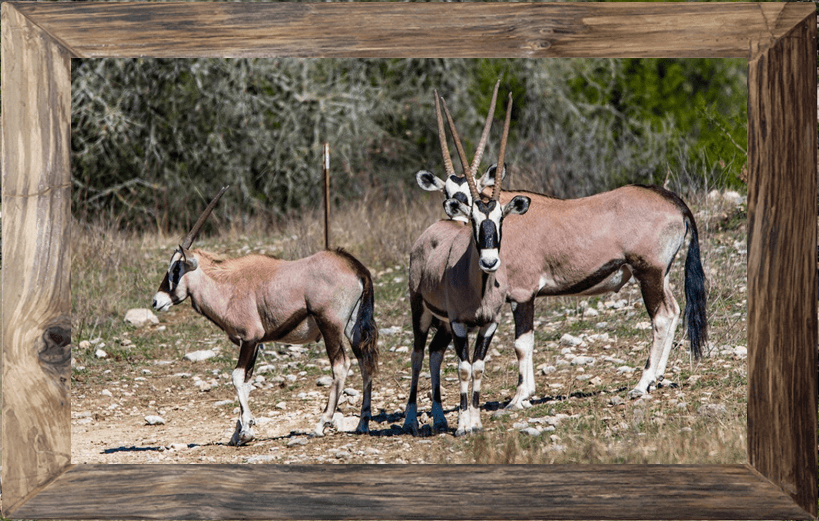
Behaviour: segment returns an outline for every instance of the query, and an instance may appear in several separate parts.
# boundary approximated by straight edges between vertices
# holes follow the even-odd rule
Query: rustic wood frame
[[[2,3],[2,225],[3,513],[14,518],[391,519],[652,519],[809,519],[817,515],[817,177],[816,14],[814,4],[520,4],[132,3],[8,3]],[[70,304],[69,293],[70,165],[70,57],[161,57],[238,56],[361,57],[743,57],[748,59],[748,202],[748,464],[719,466],[469,466],[73,465],[70,456]]]

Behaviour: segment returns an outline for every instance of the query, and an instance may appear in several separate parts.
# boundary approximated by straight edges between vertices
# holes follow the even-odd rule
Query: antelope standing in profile
[[[669,269],[689,232],[691,236],[685,263],[685,286],[686,304],[683,316],[686,322],[691,354],[698,360],[707,341],[707,329],[705,276],[701,262],[697,228],[693,213],[679,196],[660,187],[632,185],[580,199],[562,200],[535,193],[520,191],[505,191],[500,202],[522,195],[530,197],[531,205],[526,217],[508,222],[504,259],[507,265],[510,301],[515,323],[515,347],[519,371],[517,391],[506,408],[518,409],[529,406],[535,387],[532,355],[534,347],[534,301],[536,297],[562,295],[594,295],[618,291],[633,277],[638,281],[645,306],[651,320],[653,341],[641,379],[628,395],[634,399],[649,391],[650,386],[662,381],[681,310],[669,286]],[[425,190],[443,190],[448,199],[456,197],[468,203],[476,196],[464,186],[466,180],[447,170],[447,180],[443,181],[430,172],[421,170],[416,175],[417,183]],[[495,183],[497,165],[493,165],[477,183],[482,192],[501,183]],[[436,97],[436,108],[440,136],[444,126]],[[454,126],[445,104],[444,109],[454,134]],[[498,159],[503,175],[506,170],[502,157]],[[461,161],[466,160],[461,147],[457,147]]]
[[[529,197],[515,196],[503,207],[499,201],[500,183],[496,186],[490,198],[480,198],[473,177],[478,168],[490,128],[498,90],[496,86],[487,120],[470,169],[466,170],[467,163],[463,162],[467,182],[471,192],[471,201],[469,205],[456,198],[447,199],[443,206],[451,218],[459,217],[468,220],[466,224],[453,221],[440,221],[427,228],[417,240],[411,250],[409,273],[410,300],[414,338],[411,387],[406,410],[404,429],[418,434],[417,411],[417,385],[429,328],[434,325],[437,331],[430,345],[430,363],[434,390],[432,411],[435,429],[447,429],[440,396],[440,365],[447,346],[452,338],[459,361],[458,368],[460,395],[457,436],[480,430],[480,390],[485,356],[497,326],[501,308],[507,297],[507,283],[506,266],[499,257],[502,235],[502,222],[508,214],[525,214],[529,205]],[[510,96],[499,154],[502,159],[509,128],[512,101]],[[476,328],[478,332],[471,362],[468,354],[467,333]],[[448,153],[443,153],[447,172],[455,173]],[[470,379],[472,384],[471,401],[468,395]],[[446,149],[445,136],[441,146]]]
[[[323,338],[332,369],[333,379],[327,404],[314,430],[315,435],[323,435],[325,426],[331,424],[351,363],[344,349],[345,343],[349,345],[358,360],[363,382],[363,397],[357,433],[367,433],[371,414],[372,377],[377,373],[378,354],[372,280],[369,271],[355,258],[344,250],[323,251],[299,260],[287,261],[256,254],[220,261],[210,253],[189,249],[216,204],[228,187],[224,187],[207,207],[172,256],[167,271],[153,300],[154,309],[164,311],[190,297],[193,309],[215,323],[240,349],[237,365],[231,376],[240,404],[240,416],[230,443],[236,446],[252,441],[254,420],[249,408],[248,400],[256,357],[262,342],[280,341],[297,344],[315,342]]]

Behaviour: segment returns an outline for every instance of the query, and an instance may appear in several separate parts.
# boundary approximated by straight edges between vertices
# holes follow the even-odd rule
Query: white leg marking
[[[459,362],[458,368],[460,397],[461,401],[469,399],[468,391],[472,373],[472,367],[470,363],[464,360]],[[470,424],[470,409],[468,403],[465,409],[459,403],[458,426],[455,435],[461,436],[469,432]]]
[[[527,408],[532,405],[528,400],[532,395],[535,387],[534,380],[533,360],[534,338],[534,332],[531,331],[522,335],[515,340],[515,352],[518,360],[519,382],[515,395],[506,408],[512,410]]]
[[[319,421],[314,430],[315,436],[323,436],[325,425],[332,424],[335,411],[338,404],[338,400],[342,393],[345,380],[351,364],[351,360],[344,354],[342,360],[337,362],[332,366],[333,378],[333,383],[330,387],[327,406],[321,416]],[[336,430],[341,430],[338,425]]]
[[[236,429],[230,443],[232,445],[242,445],[247,443],[255,437],[252,427],[255,422],[249,408],[249,394],[252,387],[250,382],[245,382],[245,369],[238,368],[233,370],[232,375],[232,379],[240,405],[240,417],[237,423]]]
[[[478,432],[483,429],[480,416],[480,404],[475,405],[474,399],[470,398],[469,403],[469,423],[468,432]],[[485,365],[483,360],[475,360],[472,365],[473,395],[480,393],[481,387],[481,380]]]
[[[670,317],[670,323],[664,339],[662,355],[657,369],[656,376],[658,380],[663,377],[667,364],[671,349],[673,345],[673,341],[680,315],[680,308],[670,289],[668,276],[666,275],[664,288],[667,305],[665,309]]]
[[[653,320],[653,340],[649,357],[648,368],[643,370],[642,376],[636,387],[629,393],[629,397],[636,398],[648,392],[650,386],[656,383],[662,375],[664,368],[673,339],[674,328],[678,319],[663,305],[656,313]]]
[[[481,328],[480,333],[482,336],[487,337],[494,335],[497,329],[498,324],[494,322],[492,322]]]

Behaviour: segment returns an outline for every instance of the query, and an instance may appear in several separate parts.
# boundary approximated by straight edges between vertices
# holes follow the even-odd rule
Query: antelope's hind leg
[[[534,395],[535,385],[533,361],[534,339],[534,297],[527,302],[513,303],[513,314],[515,326],[515,336],[514,347],[518,363],[519,377],[515,395],[507,405],[505,409],[516,410],[531,407],[530,398]]]
[[[237,422],[235,431],[228,444],[238,446],[246,444],[255,438],[255,434],[252,428],[255,422],[249,407],[249,394],[252,387],[250,383],[260,343],[248,341],[241,341],[239,359],[236,367],[232,373],[232,379],[240,405],[240,416]]]
[[[637,398],[648,392],[651,385],[659,382],[662,378],[673,341],[674,336],[680,313],[680,309],[678,304],[670,290],[668,276],[663,276],[662,271],[654,271],[648,276],[644,276],[640,278],[641,289],[645,305],[651,319],[653,340],[649,356],[641,378],[636,387],[629,392],[629,397]]]
[[[363,385],[363,393],[359,424],[356,429],[356,434],[369,434],[369,422],[371,418],[371,406],[372,384],[373,379],[371,374],[367,373],[363,363],[359,365],[362,373]]]
[[[343,344],[346,339],[343,332],[343,327],[316,319],[325,342],[325,345],[330,362],[333,376],[333,382],[329,389],[328,402],[312,434],[323,437],[325,425],[333,423],[333,419],[344,385],[346,378],[351,366],[352,362],[345,352]],[[342,430],[342,425],[335,425],[336,430]]]

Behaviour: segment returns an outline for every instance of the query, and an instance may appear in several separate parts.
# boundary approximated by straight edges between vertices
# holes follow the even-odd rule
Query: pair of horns
[[[204,223],[215,207],[222,196],[228,189],[230,185],[228,185],[221,188],[221,189],[215,197],[202,213],[188,234],[184,238],[180,245],[184,251],[189,249],[201,230]]]
[[[438,96],[437,90],[434,92],[439,138],[447,177],[455,174],[447,143],[441,108],[442,103],[456,147],[473,200],[478,200],[480,196],[476,186],[475,176],[479,167],[493,119],[500,82],[499,79],[495,86],[487,118],[471,165],[467,168],[468,161],[452,118],[444,100]],[[507,107],[498,160],[498,170],[502,171],[511,117],[512,101],[512,96],[510,91]],[[501,188],[501,182],[496,181],[493,188],[492,199],[499,199]]]

